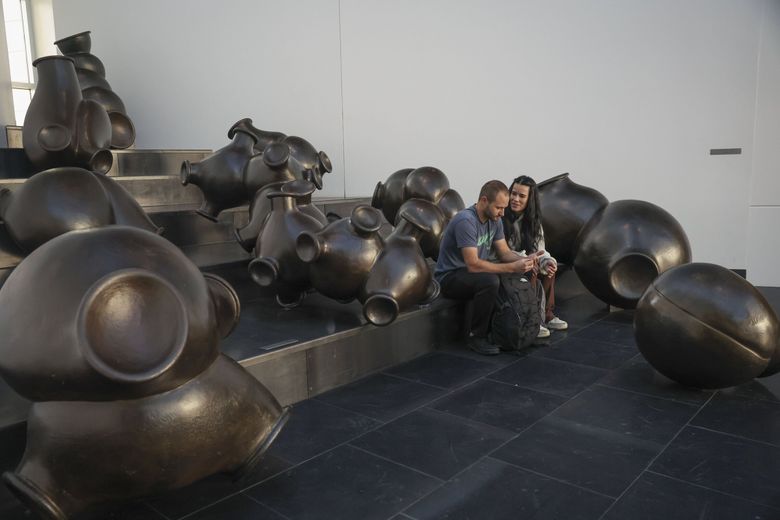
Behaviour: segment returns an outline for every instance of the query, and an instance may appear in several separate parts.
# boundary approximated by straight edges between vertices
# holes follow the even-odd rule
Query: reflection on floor
[[[290,421],[260,468],[239,485],[217,475],[179,491],[117,509],[107,519],[360,519],[666,519],[779,519],[780,507],[780,375],[714,393],[687,389],[666,380],[647,365],[635,347],[629,311],[610,312],[592,297],[583,293],[560,303],[560,315],[572,324],[568,332],[555,332],[546,344],[532,349],[522,356],[481,357],[458,344],[298,404]],[[0,519],[11,520],[31,517],[4,489],[0,493]],[[0,447],[2,469],[13,467],[25,438],[20,431],[14,444]],[[780,310],[780,288],[764,292]]]

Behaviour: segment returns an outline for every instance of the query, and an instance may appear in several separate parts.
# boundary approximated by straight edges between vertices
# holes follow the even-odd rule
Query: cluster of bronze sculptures
[[[40,171],[14,192],[0,191],[0,220],[23,259],[0,289],[0,327],[7,339],[0,344],[0,374],[16,391],[34,402],[29,416],[27,449],[18,468],[2,477],[15,494],[43,518],[65,519],[109,501],[148,495],[187,484],[221,470],[239,475],[251,470],[285,423],[288,413],[261,383],[219,352],[219,341],[230,333],[240,317],[240,303],[234,289],[220,277],[202,274],[162,233],[128,192],[105,174],[112,165],[111,149],[131,146],[136,133],[122,103],[105,80],[104,65],[91,53],[88,31],[56,42],[64,55],[37,59],[39,82],[24,124],[24,150]],[[442,171],[432,167],[399,170],[377,185],[370,205],[357,205],[348,217],[328,219],[311,201],[332,166],[328,156],[303,138],[257,129],[250,119],[241,119],[228,130],[229,143],[200,162],[181,165],[181,182],[198,185],[205,199],[197,213],[215,222],[223,210],[249,204],[249,223],[236,231],[236,240],[256,257],[247,266],[254,282],[272,288],[280,305],[294,307],[312,289],[341,302],[360,300],[366,321],[381,326],[393,322],[404,309],[436,299],[439,291],[427,259],[436,259],[445,226],[466,205]],[[690,246],[681,225],[667,212],[649,202],[630,200],[610,202],[597,191],[577,184],[564,174],[538,184],[547,248],[562,263],[572,265],[587,289],[612,306],[635,309],[635,331],[640,351],[660,373],[689,386],[712,388],[733,385],[780,371],[779,325],[777,316],[755,287],[722,266],[692,263]],[[382,233],[383,218],[394,227],[391,233]]]
[[[214,221],[221,211],[251,202],[249,223],[236,231],[237,240],[248,251],[254,251],[255,258],[248,266],[252,279],[259,285],[272,288],[278,303],[284,307],[296,307],[311,288],[339,301],[348,302],[357,298],[362,304],[365,319],[375,325],[388,325],[406,308],[435,299],[439,291],[425,257],[436,259],[442,234],[448,222],[464,205],[460,195],[450,188],[446,175],[434,167],[401,170],[391,175],[386,184],[379,183],[372,202],[395,227],[388,237],[381,236],[382,213],[366,205],[357,206],[349,217],[329,219],[310,201],[314,190],[322,188],[323,174],[332,170],[328,156],[302,138],[256,129],[247,117],[233,125],[227,134],[232,142],[198,163],[183,162],[181,173],[182,183],[200,186],[205,201],[197,213]]]
[[[632,200],[610,202],[596,190],[574,183],[566,173],[538,184],[547,247],[556,258],[572,265],[581,281],[595,295],[612,306],[636,310],[634,324],[636,340],[642,354],[656,370],[682,384],[698,388],[721,388],[745,383],[756,377],[765,377],[780,372],[780,322],[770,305],[755,287],[728,269],[713,264],[692,263],[689,242],[680,224],[666,211],[648,202]]]
[[[55,42],[66,56],[48,56],[37,59],[33,64],[38,71],[38,81],[35,92],[25,116],[23,128],[23,140],[25,152],[33,165],[40,170],[64,166],[78,166],[100,173],[106,173],[112,166],[113,158],[109,148],[126,148],[134,144],[135,130],[122,101],[111,89],[105,78],[105,69],[101,61],[91,53],[91,39],[88,31]]]

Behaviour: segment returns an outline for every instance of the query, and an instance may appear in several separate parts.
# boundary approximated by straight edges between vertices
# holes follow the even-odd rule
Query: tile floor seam
[[[763,441],[724,431],[705,427],[694,424],[690,424],[690,427],[694,428],[699,429],[713,433],[720,434],[739,439],[745,441],[751,442],[775,448],[780,450],[780,444],[775,444],[765,441]]]
[[[489,458],[533,474],[582,490],[608,499],[612,501],[616,501],[616,497],[595,490],[566,480],[559,477],[552,476],[526,467],[516,463],[511,462],[491,456],[487,456]]]
[[[393,464],[415,472],[424,476],[435,479],[440,483],[444,483],[447,482],[447,479],[443,479],[439,477],[426,473],[423,471],[393,460],[385,456],[377,454],[367,449],[351,444],[347,444],[351,447],[355,449]]]
[[[553,393],[545,391],[516,384],[489,378],[485,379],[492,382],[498,383],[516,388],[537,392],[567,400],[574,398],[572,397],[568,397]],[[592,383],[586,388],[590,388],[594,383]]]
[[[599,382],[593,384],[599,386],[616,390],[620,390],[625,392],[643,396],[648,397],[653,397],[655,398],[678,403],[691,405],[692,406],[699,406],[699,404],[684,400],[665,397],[629,389],[624,388],[612,385]],[[707,403],[712,398],[710,397],[704,402]]]
[[[243,496],[244,496],[256,503],[264,507],[277,514],[282,518],[286,520],[292,520],[291,518],[283,514],[272,507],[258,500],[249,494],[245,494],[242,492]]]
[[[700,405],[689,402],[666,398],[634,391],[618,387],[614,387],[609,385],[605,385],[597,382],[592,385],[591,388],[597,386],[608,389],[623,392],[629,394],[671,402],[681,405],[689,406],[695,408]]]
[[[730,493],[708,487],[703,485],[691,482],[660,472],[647,469],[643,472],[676,481],[677,482],[689,485],[725,496],[742,500],[774,510],[780,511],[780,507],[777,507],[761,503],[754,500]]]
[[[590,337],[586,337],[578,335],[580,331],[575,332],[571,337],[573,339],[593,341],[603,344],[620,347],[638,349],[638,346],[634,343],[631,344],[621,343],[614,341],[610,341],[600,340]],[[568,337],[562,341],[558,344],[565,342]]]
[[[715,396],[714,391],[710,396],[678,431],[670,440],[648,463],[642,471],[640,471],[636,478],[626,486],[621,494],[617,497],[615,501],[601,516],[598,520],[603,520],[605,517],[626,494],[641,477],[644,472],[648,470],[652,465],[672,444],[684,430],[690,424]]]
[[[166,520],[178,520],[178,518],[176,519],[172,519],[160,511],[158,510],[148,502],[144,500],[143,504],[159,515]]]
[[[425,386],[440,390],[448,390],[448,388],[435,385],[415,380],[410,379],[405,377],[392,374],[384,372],[379,372],[379,374],[389,377],[402,380],[402,381],[411,382],[416,384],[420,384]],[[411,362],[415,360],[410,360]]]
[[[516,432],[514,430],[510,430],[474,419],[462,416],[449,412],[433,408],[430,406],[431,402],[425,409],[440,414],[464,421],[473,425],[473,426],[477,426],[486,427],[510,434],[513,436]]]
[[[546,415],[538,419],[530,424],[525,428],[508,439],[467,466],[442,483],[441,486],[433,490],[423,497],[409,505],[402,512],[406,511],[421,501],[430,496],[439,489],[444,486],[449,482],[463,474],[480,462],[488,458],[495,458],[491,456],[505,446],[516,439],[543,419],[568,402],[566,399],[564,402],[554,408]],[[578,397],[585,389],[575,395],[571,399]],[[503,462],[501,459],[495,459]]]
[[[749,401],[756,401],[764,403],[769,403],[780,406],[780,400],[774,400],[766,398],[758,397],[750,397],[742,395],[733,395],[721,393],[723,389],[716,391],[717,394],[722,396],[726,398],[733,398],[735,397]]]

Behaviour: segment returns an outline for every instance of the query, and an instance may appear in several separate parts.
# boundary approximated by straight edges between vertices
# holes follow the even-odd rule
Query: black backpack
[[[531,345],[538,336],[540,324],[540,302],[537,296],[536,287],[523,274],[517,273],[499,274],[500,285],[491,322],[492,342],[499,345],[504,350],[518,350],[523,349]]]

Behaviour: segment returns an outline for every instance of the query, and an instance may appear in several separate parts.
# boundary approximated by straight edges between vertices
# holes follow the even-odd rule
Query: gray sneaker
[[[554,318],[546,323],[546,328],[559,331],[562,330],[566,330],[568,327],[568,323],[565,321],[557,317],[552,317]]]
[[[499,347],[491,343],[484,337],[471,336],[468,340],[468,345],[471,350],[480,354],[485,355],[498,355],[500,351]]]

